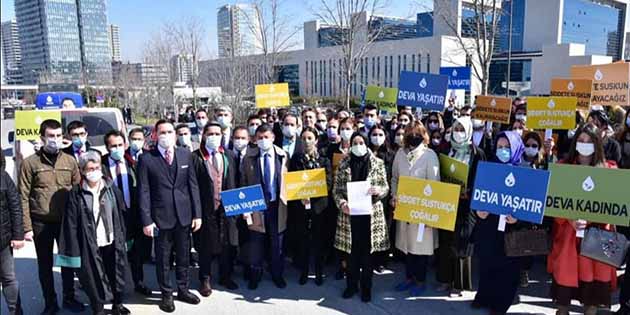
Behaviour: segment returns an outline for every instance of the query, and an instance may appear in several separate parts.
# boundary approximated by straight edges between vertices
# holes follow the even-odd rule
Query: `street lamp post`
[[[513,1],[515,0],[506,0],[510,2],[510,16],[509,20],[508,41],[508,48],[507,67],[506,90],[506,97],[510,97],[510,88],[511,74],[511,70],[512,36],[512,32],[513,10]]]

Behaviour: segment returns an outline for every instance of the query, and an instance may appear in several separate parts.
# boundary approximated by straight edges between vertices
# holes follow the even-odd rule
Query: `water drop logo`
[[[547,105],[548,108],[550,109],[554,109],[556,104],[555,103],[553,99],[550,99]]]
[[[492,107],[496,107],[496,103],[497,104],[495,99],[493,98],[490,103],[491,108]]]
[[[512,187],[516,184],[516,180],[512,172],[510,172],[508,176],[505,179],[505,185],[508,187]]]
[[[594,79],[598,81],[599,81],[603,79],[603,73],[599,70],[601,69],[597,69],[594,75]]]
[[[424,189],[423,194],[424,192],[424,195],[428,197],[432,195],[432,186],[431,188],[430,184],[427,184]]]
[[[42,117],[41,116],[37,116],[35,119],[35,123],[38,125],[40,125],[43,121]]]
[[[457,77],[458,74],[456,70],[454,69],[452,72],[452,76],[455,77]]]
[[[240,192],[239,193],[238,197],[240,200],[244,200],[246,197],[246,196],[242,191]]]
[[[304,181],[307,181],[309,178],[307,174],[305,173],[303,173],[302,178]]]
[[[575,87],[573,82],[571,81],[570,81],[567,86],[567,88],[569,91],[573,91],[573,90]]]
[[[424,77],[423,77],[419,83],[419,86],[424,89],[425,87],[426,89],[427,83]]]
[[[454,173],[456,170],[456,168],[454,164],[451,164],[449,169],[451,173]]]
[[[384,91],[381,90],[378,95],[378,98],[383,99],[385,95]]]
[[[47,95],[46,101],[46,105],[53,105],[53,98],[49,95],[48,97]]]
[[[589,192],[593,191],[595,187],[595,183],[591,177],[592,176],[588,176],[583,182],[582,184],[582,188],[585,192]]]

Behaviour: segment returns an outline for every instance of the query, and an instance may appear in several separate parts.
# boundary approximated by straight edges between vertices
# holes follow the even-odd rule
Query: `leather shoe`
[[[362,289],[361,296],[361,300],[366,303],[367,303],[371,301],[371,289]]]
[[[200,303],[200,300],[196,295],[189,291],[180,291],[182,292],[178,292],[177,299],[185,303],[196,305]]]
[[[76,300],[74,297],[65,297],[63,301],[63,308],[67,309],[74,313],[79,313],[84,311],[85,309],[85,305]]]
[[[298,281],[300,285],[305,285],[307,283],[308,279],[308,274],[306,273],[302,273],[300,276],[299,281]]]
[[[287,285],[285,280],[281,277],[275,277],[277,278],[273,278],[272,280],[277,288],[286,288]]]
[[[231,278],[227,278],[225,279],[221,279],[219,282],[220,285],[228,289],[229,290],[237,290],[238,288],[238,284],[234,282]]]
[[[356,294],[358,290],[355,288],[346,288],[343,293],[342,296],[343,299],[347,299],[351,298]]]
[[[164,295],[163,294],[161,303],[159,305],[160,310],[167,313],[171,313],[175,311],[175,307],[173,297],[171,294],[167,294],[169,295]]]
[[[131,313],[130,310],[121,304],[114,304],[112,307],[112,314],[115,315],[127,315]]]
[[[210,279],[204,279],[201,281],[201,285],[199,289],[199,293],[204,297],[207,297],[211,295],[212,293],[212,288],[210,283]]]
[[[150,296],[152,295],[152,291],[147,287],[142,284],[136,285],[134,291],[141,294],[145,296]]]
[[[53,304],[46,305],[45,309],[42,311],[41,315],[54,315],[60,310],[59,307],[56,302]]]

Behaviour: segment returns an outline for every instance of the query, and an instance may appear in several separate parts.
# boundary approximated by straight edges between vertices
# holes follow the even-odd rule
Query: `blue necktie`
[[[271,201],[275,200],[275,192],[272,185],[271,170],[270,156],[267,152],[264,155],[264,172],[263,177],[264,183],[268,196],[269,200]]]

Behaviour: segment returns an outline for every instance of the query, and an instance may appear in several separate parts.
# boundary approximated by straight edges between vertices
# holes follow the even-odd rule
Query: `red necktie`
[[[170,150],[166,150],[165,153],[165,159],[168,164],[168,165],[172,165],[173,159],[172,154]]]

